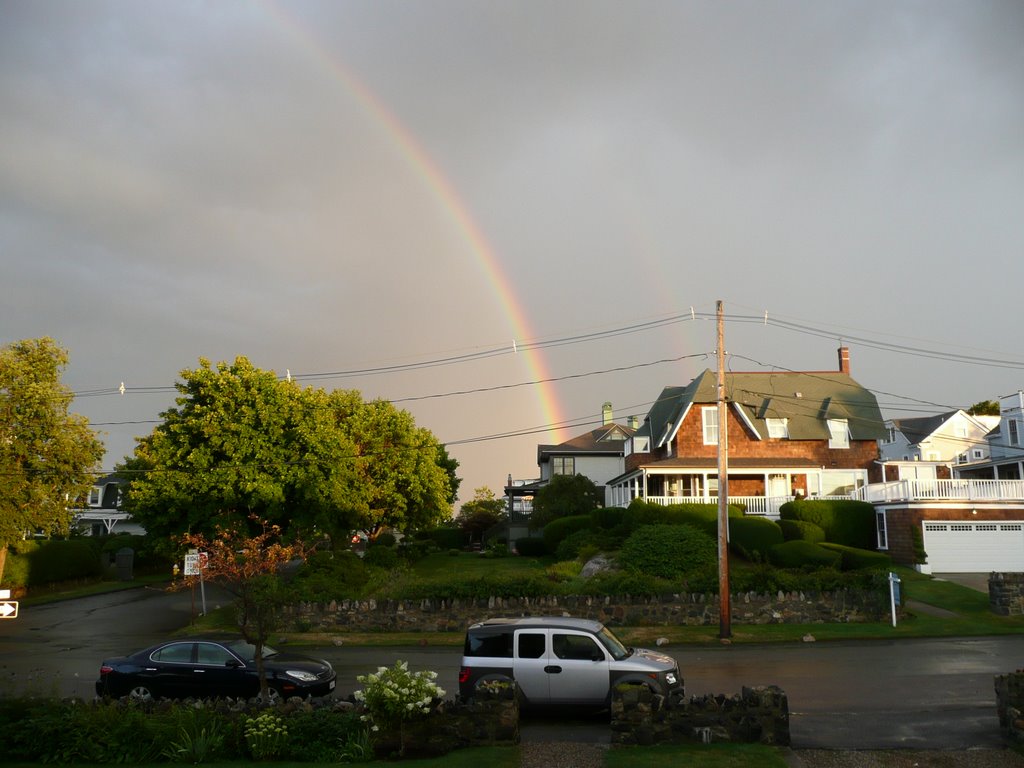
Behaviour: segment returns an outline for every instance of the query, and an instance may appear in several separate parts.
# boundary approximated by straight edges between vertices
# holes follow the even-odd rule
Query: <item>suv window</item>
[[[518,652],[519,658],[530,658],[535,659],[543,657],[545,652],[546,637],[544,633],[533,633],[521,632],[518,636],[519,650]]]
[[[502,657],[509,658],[513,657],[512,646],[513,635],[511,631],[503,631],[496,633],[469,633],[466,640],[465,655],[483,657]]]
[[[579,635],[553,634],[552,639],[553,651],[558,658],[568,660],[591,660],[596,658],[605,659],[604,654],[592,639],[586,636]]]

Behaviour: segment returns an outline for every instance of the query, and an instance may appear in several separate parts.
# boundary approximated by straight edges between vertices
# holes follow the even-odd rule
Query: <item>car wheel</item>
[[[267,703],[274,705],[281,703],[283,699],[281,692],[272,686],[268,686]],[[257,698],[262,701],[262,694],[257,694]]]
[[[129,691],[128,696],[131,700],[142,702],[150,702],[155,698],[151,690],[147,686],[139,685],[134,687]]]

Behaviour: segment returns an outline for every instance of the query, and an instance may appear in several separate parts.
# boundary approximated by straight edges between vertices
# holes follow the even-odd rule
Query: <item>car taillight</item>
[[[100,676],[102,677],[107,675],[113,671],[113,667],[106,665],[102,665],[100,668]]]
[[[463,666],[460,668],[459,679],[459,683],[462,684],[468,682],[471,674],[471,668]]]

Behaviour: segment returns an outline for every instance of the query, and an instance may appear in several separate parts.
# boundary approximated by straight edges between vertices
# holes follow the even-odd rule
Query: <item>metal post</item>
[[[731,615],[728,558],[728,467],[727,412],[725,386],[724,315],[723,301],[717,301],[717,364],[718,368],[717,383],[718,445],[718,544],[720,611],[720,639],[731,639]]]

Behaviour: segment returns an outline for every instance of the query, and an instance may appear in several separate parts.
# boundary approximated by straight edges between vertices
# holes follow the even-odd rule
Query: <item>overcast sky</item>
[[[188,1],[0,0],[0,343],[51,335],[71,353],[64,381],[78,394],[73,408],[103,430],[109,470],[154,426],[182,369],[238,357],[315,386],[350,389],[396,402],[445,443],[461,464],[463,502],[481,485],[500,493],[507,477],[537,478],[536,447],[590,430],[610,400],[617,420],[643,416],[664,385],[682,385],[715,363],[715,301],[724,301],[730,370],[834,370],[838,345],[850,346],[854,378],[877,393],[886,415],[923,415],[999,397],[1024,387],[1024,3],[1008,2],[710,2]]]

